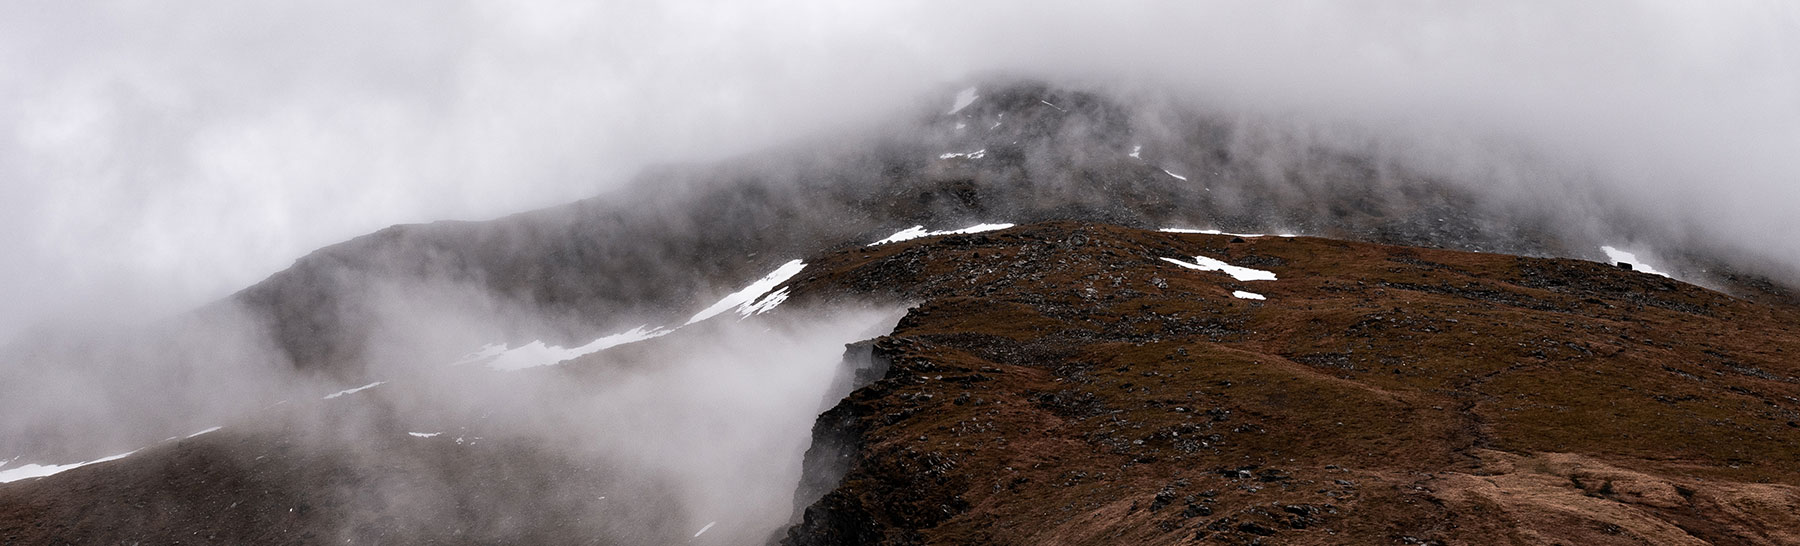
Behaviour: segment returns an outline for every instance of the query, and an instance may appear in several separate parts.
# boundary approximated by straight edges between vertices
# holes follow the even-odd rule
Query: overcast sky
[[[203,302],[259,280],[312,249],[395,223],[490,217],[585,197],[624,180],[647,164],[705,159],[743,152],[869,120],[976,73],[1001,70],[1074,80],[1139,82],[1225,106],[1363,124],[1405,134],[1515,143],[1587,168],[1621,199],[1721,233],[1767,238],[1771,253],[1800,265],[1800,225],[1789,212],[1800,199],[1800,2],[1365,2],[1267,3],[986,1],[982,2],[594,2],[405,0],[284,2],[0,0],[0,302],[0,339],[46,316],[77,320],[173,310]]]

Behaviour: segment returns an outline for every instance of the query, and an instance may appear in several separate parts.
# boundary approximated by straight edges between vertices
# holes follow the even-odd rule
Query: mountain
[[[397,226],[320,250],[229,299],[141,332],[107,332],[116,349],[86,352],[83,337],[13,352],[32,362],[95,366],[111,383],[97,395],[39,377],[46,369],[16,365],[0,383],[0,411],[48,418],[9,422],[0,457],[0,544],[110,543],[1077,544],[1220,542],[1250,544],[1800,544],[1800,362],[1793,292],[1727,245],[1699,246],[1619,210],[1571,220],[1583,205],[1500,193],[1368,150],[1284,137],[1278,126],[1139,98],[1013,80],[969,88],[869,136],[807,142],[720,163],[656,168],[625,188],[573,204],[493,220]],[[1629,245],[1652,265],[1611,247]]]
[[[749,321],[776,322],[848,301],[913,303],[889,333],[852,345],[838,368],[846,395],[817,417],[805,458],[794,527],[783,532],[783,544],[1187,543],[1197,538],[1231,543],[1594,544],[1790,544],[1800,539],[1800,368],[1788,354],[1800,348],[1794,307],[1751,302],[1657,276],[1592,262],[1391,246],[1317,238],[1174,233],[1079,222],[1054,222],[972,234],[938,236],[818,254],[784,285],[786,301]],[[665,543],[682,541],[698,525],[654,478],[565,453],[542,438],[510,435],[471,415],[430,417],[464,424],[447,432],[412,432],[407,392],[381,385],[308,404],[327,418],[317,423],[295,417],[315,410],[276,409],[223,430],[166,443],[118,460],[0,488],[0,541],[102,543],[133,538],[211,543],[433,542]],[[699,322],[671,335],[600,352],[536,373],[573,386],[615,383],[718,331]],[[479,369],[456,381],[497,381]]]
[[[1196,226],[1247,232],[1279,231],[1385,243],[1528,255],[1607,259],[1600,247],[1633,238],[1656,248],[1668,263],[1742,296],[1792,299],[1785,290],[1752,274],[1725,249],[1700,247],[1655,230],[1655,224],[1619,211],[1574,208],[1579,199],[1544,199],[1485,191],[1475,182],[1450,180],[1391,157],[1297,137],[1272,123],[1028,81],[1003,81],[963,91],[968,104],[946,99],[953,112],[936,106],[868,135],[810,142],[710,165],[665,167],[645,174],[625,188],[577,203],[486,222],[451,222],[398,226],[313,253],[279,274],[231,298],[269,321],[278,341],[298,366],[319,369],[355,368],[363,359],[376,318],[367,301],[383,284],[469,283],[576,324],[570,339],[673,318],[673,310],[708,302],[719,280],[745,278],[793,256],[881,237],[910,225],[959,227],[984,222],[1098,221],[1135,227]]]

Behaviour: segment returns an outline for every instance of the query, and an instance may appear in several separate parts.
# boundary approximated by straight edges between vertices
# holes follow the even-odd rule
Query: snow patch
[[[1141,153],[1142,145],[1134,145],[1132,150],[1128,156],[1134,159],[1141,159]]]
[[[1016,224],[1006,223],[992,224],[984,223],[957,230],[939,231],[928,231],[921,225],[905,229],[867,246],[874,246],[931,236],[969,234],[1007,229],[1012,227]]]
[[[489,343],[478,350],[467,354],[451,365],[461,365],[488,361],[506,352],[508,348],[506,344],[502,343]]]
[[[954,100],[954,104],[947,114],[955,114],[970,105],[979,97],[976,87],[968,87],[958,92]]]
[[[659,327],[653,329],[644,324],[631,330],[601,337],[581,346],[570,348],[549,345],[540,340],[512,349],[506,350],[486,360],[487,366],[500,371],[513,371],[535,367],[552,365],[617,346],[663,336],[674,331]],[[469,361],[464,362],[477,362],[482,360]]]
[[[806,266],[802,260],[797,259],[788,262],[758,281],[743,289],[727,296],[718,302],[693,316],[686,324],[693,324],[720,314],[731,308],[738,307],[740,314],[748,315],[758,311],[747,312],[744,310],[755,306],[761,297],[799,273]]]
[[[345,395],[352,394],[378,386],[387,382],[385,381],[378,381],[366,385],[341,391],[324,396],[322,399],[334,399]]]
[[[755,302],[744,304],[738,307],[737,311],[743,319],[756,314],[765,313],[775,308],[787,299],[789,292],[789,287],[783,287],[776,291],[768,294]]]
[[[967,125],[965,122],[956,122],[955,129],[960,131],[965,129]]]
[[[1040,100],[1041,103],[1049,106],[1062,112],[1067,113],[1067,110],[1066,110],[1051,103],[1046,100]]]
[[[419,432],[408,432],[408,435],[420,438],[430,438],[438,436],[442,434],[442,432],[423,433]]]
[[[11,468],[0,470],[0,484],[24,479],[45,477],[83,466],[117,460],[141,451],[141,449],[79,463],[45,465],[35,464],[27,464]],[[220,430],[221,426],[214,426],[185,436],[184,438],[193,438]],[[0,469],[20,459],[19,455],[9,460],[0,461]],[[176,441],[179,437],[171,437],[164,441]]]
[[[117,460],[137,452],[133,451],[84,462],[56,465],[27,464],[5,470],[0,470],[0,483],[7,483],[25,479],[45,477],[84,466]]]
[[[1239,290],[1232,293],[1234,297],[1242,299],[1255,300],[1266,300],[1266,297],[1260,294],[1246,291]]]
[[[1651,266],[1642,262],[1634,253],[1626,251],[1610,246],[1602,246],[1601,250],[1608,255],[1609,260],[1618,263],[1623,263],[1631,265],[1634,271],[1638,271],[1655,275],[1666,277],[1670,276],[1657,270]]]
[[[1203,256],[1194,256],[1195,263],[1190,263],[1172,258],[1161,258],[1164,260],[1187,268],[1205,271],[1218,271],[1223,272],[1240,281],[1277,280],[1276,274],[1272,272],[1235,266],[1226,263],[1215,259]]]
[[[950,159],[959,157],[963,157],[969,159],[980,159],[984,157],[986,153],[986,149],[981,149],[973,152],[959,153],[946,153],[939,156],[939,159]]]
[[[1166,169],[1162,169],[1165,174],[1175,178],[1183,181],[1187,181],[1188,179],[1187,177],[1174,173]]]
[[[702,527],[699,531],[695,533],[694,537],[699,537],[708,530],[715,526],[717,522],[715,521],[709,523]]]
[[[928,231],[921,225],[917,225],[897,232],[886,238],[866,246],[874,246],[884,244],[909,240],[931,235],[933,233]]]
[[[1265,236],[1263,234],[1251,234],[1223,232],[1215,229],[1168,228],[1162,228],[1157,231],[1171,233],[1194,234],[1225,235],[1250,238]],[[1281,235],[1284,237],[1292,237],[1292,235]]]

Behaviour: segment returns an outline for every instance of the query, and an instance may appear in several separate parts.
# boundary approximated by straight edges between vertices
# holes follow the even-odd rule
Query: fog
[[[709,160],[872,123],[970,77],[999,71],[1068,81],[1165,90],[1185,100],[1374,132],[1439,161],[1484,171],[1509,168],[1513,151],[1561,162],[1611,197],[1689,230],[1765,241],[1770,253],[1793,265],[1800,243],[1770,238],[1796,229],[1787,207],[1800,193],[1800,7],[1784,2],[1517,2],[1477,5],[1413,2],[1288,4],[983,2],[678,2],[634,3],[479,2],[99,3],[12,1],[0,33],[0,299],[0,339],[36,323],[173,312],[249,285],[312,249],[394,223],[493,216],[585,197],[619,185],[646,165]],[[1564,192],[1569,181],[1526,178],[1520,191]]]
[[[301,373],[278,360],[254,327],[260,320],[233,306],[211,307],[198,317],[142,330],[120,328],[99,343],[80,335],[11,361],[39,372],[0,384],[0,486],[37,475],[30,466],[97,460],[101,454],[129,453],[115,466],[142,462],[152,469],[190,452],[184,436],[207,434],[203,457],[187,460],[183,472],[197,474],[226,460],[225,482],[252,476],[260,492],[223,487],[240,519],[311,506],[326,513],[325,540],[363,543],[407,539],[475,541],[760,544],[789,524],[815,418],[848,393],[855,367],[868,364],[846,354],[847,345],[892,331],[904,308],[839,301],[824,307],[788,306],[742,320],[735,312],[692,324],[669,324],[669,335],[595,352],[563,363],[504,372],[458,353],[473,340],[503,340],[509,330],[552,328],[537,311],[497,300],[479,285],[435,283],[379,288],[380,331],[359,379]]]
[[[34,398],[3,401],[7,448],[80,460],[178,431],[196,430],[278,399],[340,388],[343,379],[294,373],[269,345],[263,323],[224,303],[170,326],[141,326],[214,301],[278,272],[312,250],[399,223],[490,218],[591,197],[630,201],[620,190],[646,168],[722,160],[794,143],[876,134],[902,116],[943,107],[962,86],[998,73],[1266,121],[1296,143],[1349,143],[1521,202],[1585,204],[1557,210],[1624,210],[1688,245],[1730,244],[1789,271],[1800,270],[1799,222],[1790,210],[1800,196],[1800,6],[1790,2],[1224,3],[1166,2],[546,2],[69,2],[13,0],[0,20],[0,304],[0,343],[28,339],[38,352],[0,357],[0,377],[33,375]],[[843,343],[866,337],[867,316],[811,322],[776,335],[728,331],[604,389],[570,392],[557,383],[522,380],[485,392],[431,374],[470,345],[528,335],[575,335],[579,327],[474,286],[387,286],[374,293],[370,379],[420,378],[390,395],[406,415],[473,415],[476,401],[532,399],[509,414],[520,436],[543,442],[573,431],[557,451],[590,455],[668,477],[684,507],[719,512],[748,494],[781,509],[690,517],[734,521],[741,540],[784,518],[804,434]],[[572,422],[545,409],[553,406],[596,419]],[[752,278],[705,279],[720,289]],[[739,414],[764,427],[730,427]],[[618,433],[642,442],[596,441]]]
[[[555,531],[559,541],[583,534],[613,543],[759,544],[788,523],[816,415],[834,404],[851,369],[846,367],[846,344],[887,333],[900,318],[899,310],[842,305],[739,321],[736,316],[686,326],[664,338],[604,351],[555,367],[500,373],[476,365],[449,368],[437,363],[410,368],[395,362],[381,371],[392,380],[373,389],[321,404],[320,415],[348,412],[354,417],[306,417],[305,422],[330,423],[313,430],[317,446],[346,445],[363,462],[351,470],[374,482],[417,483],[416,476],[394,471],[407,459],[440,457],[376,446],[409,439],[402,432],[421,432],[457,457],[485,458],[474,446],[500,444],[489,449],[521,449],[517,458],[499,463],[523,482],[554,476],[544,487],[513,494],[482,481],[486,476],[444,473],[431,482],[404,488],[369,487],[362,493],[388,497],[381,504],[342,523],[345,538],[366,543],[371,537],[359,526],[397,518],[414,533],[467,524],[445,503],[476,512],[481,520],[551,522],[532,511],[550,508],[588,514],[577,519],[590,527]],[[588,472],[604,475],[598,487],[584,478]],[[533,536],[524,532],[495,537],[502,540]],[[369,499],[354,499],[355,507],[369,506]]]

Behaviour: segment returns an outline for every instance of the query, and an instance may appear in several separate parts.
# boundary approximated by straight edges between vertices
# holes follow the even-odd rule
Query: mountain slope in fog
[[[1591,262],[1392,246],[1318,238],[1168,232],[1080,222],[1053,222],[803,254],[798,272],[764,291],[788,296],[766,314],[726,314],[558,365],[508,373],[467,366],[442,368],[324,399],[273,406],[212,432],[45,478],[0,485],[0,539],[10,543],[152,541],[301,544],[355,542],[639,544],[1095,544],[1219,542],[1241,544],[1790,544],[1800,541],[1800,381],[1799,308],[1744,300],[1659,276]],[[845,327],[868,321],[819,311],[846,306],[912,306],[873,335]],[[767,425],[799,422],[798,436],[772,444],[742,440]],[[802,390],[758,379],[823,363]],[[699,451],[738,457],[672,464]],[[698,411],[715,414],[699,421],[667,416]]]
[[[624,189],[577,203],[485,222],[451,222],[398,226],[313,253],[281,273],[232,297],[269,321],[278,342],[303,369],[352,369],[368,355],[382,286],[429,282],[476,287],[559,319],[568,342],[668,319],[715,296],[717,279],[742,279],[792,256],[838,245],[866,243],[910,225],[949,230],[980,222],[1099,221],[1136,227],[1187,226],[1243,231],[1277,231],[1419,246],[1596,259],[1611,235],[1668,243],[1657,249],[1670,268],[1706,273],[1704,281],[1747,296],[1786,297],[1783,289],[1726,267],[1722,250],[1695,247],[1624,215],[1604,220],[1575,204],[1581,197],[1506,196],[1479,189],[1479,181],[1446,180],[1374,152],[1333,148],[1330,142],[1304,139],[1272,125],[1154,102],[1025,82],[997,82],[967,89],[922,112],[860,137],[814,142],[708,165],[673,166],[647,173]]]
[[[1456,543],[1793,543],[1800,371],[1793,366],[1795,299],[1730,246],[1698,246],[1672,229],[1573,197],[1517,196],[1410,164],[1403,156],[1295,134],[1275,124],[1137,98],[1023,82],[980,84],[860,137],[808,142],[717,163],[662,167],[605,196],[490,221],[396,226],[303,256],[294,266],[198,312],[141,330],[74,333],[16,349],[0,385],[0,471],[139,451],[50,476],[0,484],[0,544],[164,538],[198,542],[695,543],[1080,543],[1226,541]],[[464,354],[484,348],[578,357],[489,368]],[[1668,278],[1570,258],[1614,261],[1634,252]],[[1307,236],[1234,236],[1203,230]]]

